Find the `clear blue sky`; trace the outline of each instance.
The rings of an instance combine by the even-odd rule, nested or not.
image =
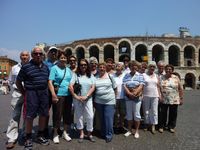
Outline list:
[[[150,35],[155,35],[159,36],[165,33],[172,33],[178,35],[178,28],[182,26],[184,27],[188,27],[192,36],[200,35],[200,14],[199,12],[200,0],[0,0],[0,55],[8,55],[8,57],[18,60],[19,51],[26,49],[31,50],[37,42],[44,42],[48,44],[56,44],[88,38],[123,36],[145,35],[146,31]]]

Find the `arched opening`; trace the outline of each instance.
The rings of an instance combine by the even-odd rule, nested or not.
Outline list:
[[[164,51],[163,47],[159,45],[155,45],[152,49],[152,60],[156,62],[156,63],[161,60],[164,60]]]
[[[200,65],[200,50],[199,48],[198,55],[198,62]]]
[[[130,58],[131,47],[129,43],[127,41],[124,41],[120,42],[118,49],[119,47],[119,61],[123,61],[120,59],[122,55],[123,58],[125,55],[129,57]]]
[[[195,51],[193,47],[191,46],[186,46],[184,49],[184,66],[194,66],[195,58],[195,52],[194,54]]]
[[[148,61],[147,52],[147,47],[144,45],[141,44],[137,46],[135,50],[135,59],[139,62],[147,62]]]
[[[178,51],[180,51],[178,47],[174,45],[172,45],[171,47],[170,45],[168,52],[169,64],[172,64],[174,66],[179,66],[180,64],[180,52]]]
[[[69,48],[68,47],[65,51],[65,52],[68,57],[72,55],[72,50]]]
[[[194,89],[195,87],[195,82],[196,84],[195,80],[196,81],[194,74],[190,73],[187,73],[185,76],[185,82],[184,87],[186,88],[190,88]]]
[[[85,53],[83,48],[82,47],[78,47],[80,48],[77,48],[76,52],[77,58],[77,60],[79,60],[83,58],[85,58]]]
[[[200,75],[198,78],[198,81],[196,81],[196,88],[199,89],[200,89]]]
[[[114,61],[114,47],[111,45],[106,45],[104,48],[104,61],[108,58],[112,58]]]
[[[89,53],[90,57],[94,56],[95,57],[96,57],[99,62],[99,50],[97,46],[92,46],[91,48],[90,46]]]

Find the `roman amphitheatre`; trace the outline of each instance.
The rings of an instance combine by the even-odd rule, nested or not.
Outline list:
[[[174,65],[175,71],[181,76],[181,81],[185,88],[189,88],[194,89],[196,88],[196,84],[200,79],[200,36],[192,37],[187,28],[181,27],[180,29],[179,27],[180,35],[177,36],[173,34],[164,34],[161,36],[151,36],[147,35],[143,36],[128,36],[118,37],[96,38],[78,40],[67,43],[59,44],[54,45],[58,47],[67,52],[68,55],[75,55],[78,59],[83,58],[88,58],[94,55],[100,62],[104,61],[108,58],[112,58],[116,61],[122,61],[125,56],[129,56],[132,60],[136,60],[140,62],[147,62],[153,60],[157,62],[161,60],[165,61],[165,63]],[[45,50],[47,50],[49,46],[45,46]]]

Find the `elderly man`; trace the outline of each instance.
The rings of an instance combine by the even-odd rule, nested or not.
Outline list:
[[[24,101],[24,99],[22,95],[18,89],[17,88],[15,82],[18,74],[23,64],[28,63],[30,58],[30,55],[28,51],[22,51],[20,54],[20,56],[21,62],[14,66],[13,66],[9,75],[9,81],[13,88],[12,98],[11,103],[12,113],[12,117],[9,123],[6,135],[8,138],[8,142],[7,140],[6,147],[7,149],[11,149],[14,148],[16,142],[18,138],[19,133],[18,132],[20,119],[21,115],[21,111]]]
[[[33,121],[36,116],[39,115],[39,128],[37,138],[38,142],[43,145],[49,145],[49,141],[48,140],[44,138],[44,130],[46,122],[46,119],[48,115],[49,104],[48,93],[48,83],[49,71],[48,67],[43,63],[44,50],[40,47],[34,47],[31,53],[32,58],[29,63],[23,65],[17,77],[16,83],[17,87],[21,93],[25,96],[25,101],[26,105],[25,112],[25,130],[26,134],[25,149],[29,150],[33,148],[32,139],[32,133]],[[24,85],[21,85],[23,81]]]

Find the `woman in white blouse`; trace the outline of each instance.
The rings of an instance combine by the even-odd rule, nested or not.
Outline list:
[[[158,77],[154,72],[156,67],[156,63],[154,61],[150,61],[148,65],[148,71],[145,73],[143,73],[144,78],[145,82],[145,85],[143,89],[143,110],[145,127],[144,128],[145,132],[147,129],[147,127],[150,127],[151,132],[154,134],[155,134],[155,125],[159,124],[158,123],[158,105],[160,94],[161,96],[160,91],[159,82],[160,82]]]

